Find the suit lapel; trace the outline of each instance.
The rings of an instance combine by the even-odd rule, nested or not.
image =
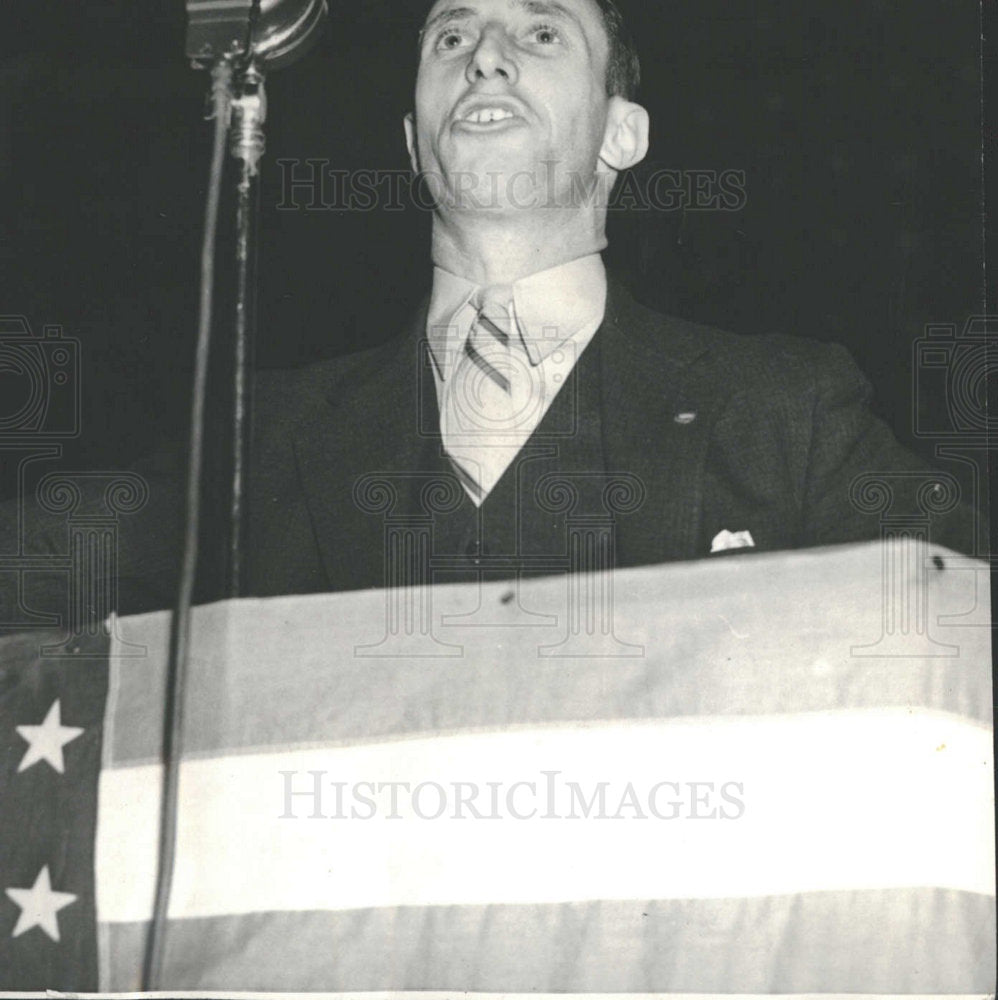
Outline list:
[[[408,477],[419,468],[425,437],[420,426],[421,386],[433,381],[420,379],[420,371],[425,359],[425,327],[426,307],[424,303],[407,334],[374,351],[345,383],[332,388],[338,397],[328,398],[311,419],[300,426],[294,443],[298,469],[324,567],[332,589],[356,589],[384,584],[386,517],[407,512],[410,498]]]
[[[602,363],[601,394],[604,447],[608,473],[630,473],[638,477],[646,491],[645,503],[635,514],[617,518],[618,564],[622,566],[697,558],[703,499],[704,464],[711,427],[718,409],[717,389],[705,379],[697,362],[709,348],[687,325],[641,309],[620,286],[611,281],[605,321],[600,333]]]

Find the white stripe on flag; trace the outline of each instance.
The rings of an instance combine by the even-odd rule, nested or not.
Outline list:
[[[170,915],[177,918],[301,910],[331,911],[380,907],[540,903],[594,900],[702,899],[833,890],[935,887],[994,894],[990,734],[985,727],[954,716],[900,709],[775,717],[681,720],[536,728],[195,760],[183,764],[177,865]],[[97,913],[100,922],[142,921],[151,914],[160,773],[158,766],[110,769],[101,774],[96,852]],[[337,812],[332,782],[345,782],[345,812],[350,812],[354,782],[435,782],[448,793],[448,812],[436,822],[411,815],[406,793],[393,820],[386,789],[376,819],[307,819],[315,803],[307,796],[292,800],[297,819],[284,819],[284,771],[295,772],[294,789],[310,790],[312,771],[324,772],[321,814]],[[636,819],[630,806],[620,819],[546,819],[544,772],[557,772],[560,790],[576,781],[588,800],[606,780],[607,814],[614,814],[629,783],[646,812],[651,790],[663,782],[679,783],[685,804],[678,819]],[[734,810],[716,791],[728,782],[739,784],[745,813],[738,819],[691,819],[689,783],[715,783],[715,792],[698,811]],[[454,819],[457,782],[477,783],[479,812],[489,813],[486,783],[501,783],[501,820]],[[512,807],[521,815],[537,805],[539,816],[519,822],[504,797],[516,782],[537,782],[537,799],[520,786]],[[418,807],[424,816],[436,812],[439,795],[430,787]],[[675,796],[670,788],[659,792],[657,808],[664,816]],[[565,795],[554,812],[569,813]]]

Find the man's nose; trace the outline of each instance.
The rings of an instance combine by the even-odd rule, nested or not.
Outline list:
[[[483,32],[467,66],[466,75],[469,83],[498,76],[511,83],[515,83],[518,76],[517,66],[509,51],[508,40],[504,31],[497,27],[487,27]]]

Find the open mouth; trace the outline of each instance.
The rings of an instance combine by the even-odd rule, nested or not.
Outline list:
[[[477,109],[471,111],[460,119],[461,121],[473,124],[491,124],[496,122],[510,120],[516,117],[513,112],[508,109],[499,107],[486,107]]]
[[[501,98],[488,98],[483,95],[473,100],[465,101],[463,107],[459,106],[454,117],[455,125],[477,131],[501,129],[524,121],[519,105],[510,100]]]

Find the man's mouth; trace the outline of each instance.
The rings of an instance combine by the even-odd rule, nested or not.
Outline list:
[[[477,95],[462,102],[455,111],[454,124],[460,127],[470,127],[473,131],[498,130],[524,123],[524,112],[520,103],[510,98],[495,96]]]
[[[498,107],[485,107],[472,110],[461,118],[462,121],[477,124],[489,124],[500,121],[511,119],[516,116],[509,109]]]

